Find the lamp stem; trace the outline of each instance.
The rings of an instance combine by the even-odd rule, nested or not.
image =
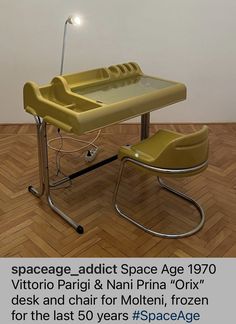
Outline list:
[[[60,74],[61,76],[63,72],[64,60],[65,48],[66,40],[67,24],[68,22],[67,19],[64,25],[64,28],[63,41],[62,51],[61,62]]]

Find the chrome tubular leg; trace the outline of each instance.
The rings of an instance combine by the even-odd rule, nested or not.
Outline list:
[[[121,161],[121,163],[119,171],[116,185],[113,197],[113,206],[120,216],[121,216],[132,223],[144,230],[153,234],[151,230],[145,228],[144,226],[137,222],[133,219],[124,213],[119,207],[117,203],[117,197],[121,180],[122,178],[124,168],[126,161],[126,159],[125,159]]]
[[[141,140],[142,140],[149,137],[149,133],[150,119],[150,113],[146,113],[146,114],[141,115]]]
[[[53,182],[50,182],[50,188],[54,188],[63,184],[72,180],[68,177],[65,177],[61,179]]]
[[[117,180],[115,190],[113,196],[113,204],[116,210],[118,207],[116,203],[116,201],[118,193],[121,180],[123,172],[124,166],[126,161],[125,159],[121,161],[120,167]]]
[[[158,178],[158,182],[161,187],[166,190],[185,200],[191,204],[199,211],[200,217],[200,221],[197,226],[193,229],[187,232],[182,234],[178,234],[178,237],[182,237],[189,236],[197,232],[203,227],[205,220],[205,214],[203,209],[198,202],[189,196],[184,193],[179,191],[174,188],[173,188],[168,185],[159,177]]]
[[[32,186],[29,186],[28,189],[32,194],[39,198],[40,197],[44,194],[45,188],[44,184],[43,171],[44,166],[43,165],[43,160],[42,141],[42,123],[39,116],[34,116],[35,120],[37,129],[37,133],[38,151],[39,171],[39,179],[40,183],[39,190],[38,190]]]
[[[193,229],[189,231],[182,233],[176,234],[168,233],[164,233],[152,230],[146,227],[132,218],[123,211],[120,208],[117,203],[117,197],[122,176],[124,167],[127,160],[128,159],[122,159],[121,164],[115,189],[113,197],[113,205],[118,214],[124,218],[148,233],[159,237],[166,238],[181,238],[189,236],[195,233],[200,230],[203,226],[205,219],[205,217],[204,212],[202,208],[196,201],[189,197],[185,194],[178,191],[168,186],[159,178],[158,179],[160,186],[165,189],[186,200],[196,207],[200,214],[200,221],[198,225]],[[130,160],[129,158],[129,162],[131,162]]]
[[[43,155],[44,175],[45,188],[45,192],[48,203],[51,209],[55,212],[60,216],[68,223],[81,235],[84,231],[82,226],[78,224],[72,219],[58,208],[53,201],[51,197],[50,191],[49,174],[48,159],[47,138],[46,125],[46,121],[45,123],[43,120],[41,132],[42,130],[42,137]]]
[[[126,214],[125,213],[125,212],[121,210],[117,203],[117,197],[119,189],[120,184],[122,177],[124,167],[127,160],[125,159],[124,158],[121,162],[121,164],[120,168],[116,185],[113,197],[113,206],[120,216],[121,216],[135,225],[150,234],[161,237],[173,237],[169,235],[157,232],[150,229],[139,223],[135,220]]]

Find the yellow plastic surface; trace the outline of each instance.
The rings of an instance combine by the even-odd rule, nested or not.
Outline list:
[[[33,82],[27,82],[24,87],[24,107],[27,112],[41,117],[47,122],[68,132],[72,132],[78,135],[113,124],[120,122],[183,100],[186,98],[186,88],[184,84],[144,75],[137,63],[132,62],[73,74],[58,76],[53,79],[49,85],[39,86]]]
[[[203,164],[208,158],[208,127],[203,125],[203,128],[195,133],[187,134],[183,134],[167,130],[159,129],[157,133],[135,145],[129,146],[121,146],[119,153],[119,158],[129,157],[142,163],[156,167],[172,169],[181,169],[194,167]],[[188,175],[194,174],[192,173]]]

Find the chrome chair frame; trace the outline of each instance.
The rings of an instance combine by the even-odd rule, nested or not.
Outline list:
[[[180,197],[188,202],[195,207],[198,211],[200,215],[200,221],[197,226],[193,229],[183,233],[175,234],[170,234],[158,232],[148,228],[141,224],[121,210],[117,203],[117,197],[121,180],[122,178],[124,168],[126,163],[129,162],[145,168],[149,170],[164,174],[165,175],[169,174],[176,175],[182,175],[187,174],[190,172],[194,172],[206,167],[209,161],[206,161],[200,165],[194,167],[182,169],[168,169],[151,166],[135,160],[128,157],[124,157],[121,161],[120,169],[119,170],[118,177],[113,197],[113,205],[118,214],[140,228],[145,231],[153,235],[158,236],[164,238],[181,238],[186,237],[192,235],[197,232],[203,227],[205,220],[205,215],[203,210],[199,203],[192,198],[185,194],[171,187],[164,182],[159,176],[157,177],[159,185],[164,189]]]

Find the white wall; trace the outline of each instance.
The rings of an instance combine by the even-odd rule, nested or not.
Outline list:
[[[73,72],[130,61],[135,61],[139,63],[145,73],[183,82],[188,86],[188,100],[173,106],[152,113],[152,121],[158,122],[209,122],[236,121],[236,0],[94,0],[0,0],[0,42],[1,46],[0,59],[0,94],[1,106],[0,123],[32,122],[32,117],[24,112],[22,102],[22,88],[25,81],[32,80],[40,84],[49,82],[53,76],[59,73],[63,28],[64,22],[68,15],[75,12],[80,13],[84,18],[84,25],[79,30],[72,26],[68,26],[67,50],[65,60],[65,72]]]

